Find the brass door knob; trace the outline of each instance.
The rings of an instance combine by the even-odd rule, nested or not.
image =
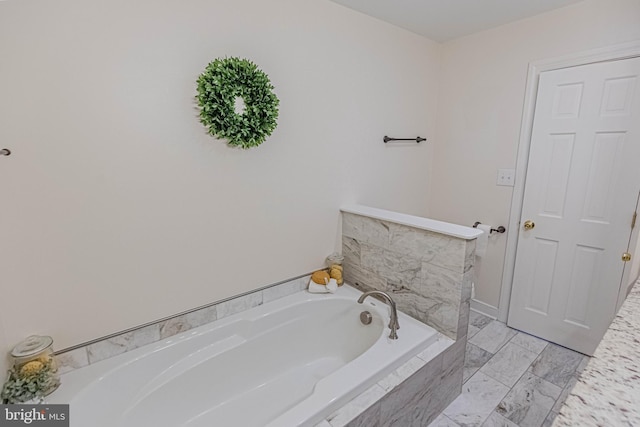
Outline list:
[[[631,260],[631,254],[627,252],[626,252],[622,254],[622,261],[627,262]]]
[[[524,222],[524,229],[526,230],[530,230],[534,228],[535,227],[535,223],[532,221],[530,220],[528,220]]]

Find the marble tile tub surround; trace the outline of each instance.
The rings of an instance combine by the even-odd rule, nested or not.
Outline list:
[[[475,248],[476,230],[470,227],[454,226],[459,231],[471,230],[465,238],[445,234],[406,224],[411,223],[404,217],[417,218],[416,223],[427,219],[403,215],[403,223],[392,222],[395,217],[393,211],[387,215],[387,221],[378,209],[374,218],[354,213],[354,209],[342,212],[342,246],[345,280],[363,291],[375,289],[391,293],[400,310],[455,340],[467,335],[467,330]]]
[[[165,339],[177,334],[251,308],[286,296],[306,289],[309,279],[309,273],[305,275],[259,289],[253,292],[245,294],[184,313],[150,324],[101,339],[67,350],[63,350],[57,353],[61,374],[132,350],[145,345]]]
[[[393,426],[412,427],[424,427],[437,418],[443,409],[459,395],[462,382],[462,366],[464,362],[464,350],[463,339],[455,342],[441,334],[438,341],[408,361],[403,365],[319,423],[315,427],[389,427]]]
[[[437,341],[416,355],[318,424],[322,427],[348,427],[424,426],[436,418],[461,392],[466,337],[456,342],[440,333]],[[70,371],[122,353],[157,340],[165,338],[215,320],[306,289],[310,275],[305,276],[172,318],[58,354],[62,373]]]

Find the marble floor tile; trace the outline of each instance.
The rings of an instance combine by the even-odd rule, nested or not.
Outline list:
[[[554,421],[558,413],[552,410],[547,416],[543,423],[541,427],[552,427]]]
[[[497,353],[498,350],[512,338],[518,332],[510,328],[503,323],[496,320],[493,320],[488,324],[472,338],[468,341],[471,343],[493,354]]]
[[[480,372],[477,372],[463,385],[462,392],[444,411],[444,415],[458,424],[462,427],[480,426],[489,416],[494,410],[496,406],[509,392],[509,388],[495,380]]]
[[[477,327],[470,324],[469,323],[467,334],[468,339],[469,339],[478,333],[481,329]]]
[[[522,332],[518,332],[517,335],[512,338],[511,342],[537,354],[538,356],[546,347],[549,342],[536,337]]]
[[[589,358],[525,333],[514,330],[481,314],[472,311],[469,320],[469,341],[466,346],[463,384],[463,391],[429,427],[463,427],[467,426],[490,427],[551,427],[554,419],[580,372],[589,363]],[[569,375],[563,387],[531,373],[534,369],[541,375],[558,382]],[[515,384],[511,389],[503,383],[510,385]],[[501,394],[502,398],[494,404]]]
[[[559,412],[564,402],[573,388],[576,384],[578,380],[577,376],[573,376],[568,382],[563,389],[561,395],[560,395],[552,409],[553,412]]]
[[[459,427],[459,424],[456,423],[444,415],[442,414],[436,418],[432,423],[430,423],[428,427]]]
[[[496,410],[498,413],[521,427],[539,427],[543,423],[560,394],[563,389],[529,372],[527,372],[516,384],[500,403]]]
[[[519,379],[527,370],[531,364],[536,358],[538,354],[510,342],[502,347],[480,370],[480,371],[505,385],[509,387],[513,387]]]
[[[566,385],[569,380],[575,373],[578,366],[583,360],[584,355],[554,344],[550,343],[541,353],[531,366],[530,372],[562,388]]]
[[[474,374],[486,363],[492,358],[492,354],[470,343],[467,343],[466,348],[465,355],[465,359],[463,373],[463,382],[466,382]]]
[[[487,419],[482,425],[482,427],[519,427],[519,426],[501,415],[494,411]]]
[[[588,364],[591,359],[591,357],[584,355],[582,360],[576,369],[576,371],[574,375],[577,376],[582,373],[582,371],[586,368]]]
[[[470,315],[469,324],[480,329],[484,328],[487,325],[493,320],[491,317],[481,314],[475,311],[471,310]]]

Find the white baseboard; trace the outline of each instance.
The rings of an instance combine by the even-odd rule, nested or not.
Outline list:
[[[474,311],[492,318],[495,319],[498,317],[498,308],[485,303],[475,299],[471,299],[470,308]]]

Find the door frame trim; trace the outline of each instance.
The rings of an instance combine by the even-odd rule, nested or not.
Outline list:
[[[507,323],[515,266],[516,254],[519,232],[519,225],[524,199],[524,192],[535,107],[537,95],[539,76],[542,72],[601,62],[640,57],[640,39],[630,42],[576,53],[563,56],[536,61],[529,63],[526,84],[522,118],[517,153],[515,183],[510,208],[509,221],[507,229],[512,231],[507,235],[506,250],[502,278],[498,314],[498,320]]]

